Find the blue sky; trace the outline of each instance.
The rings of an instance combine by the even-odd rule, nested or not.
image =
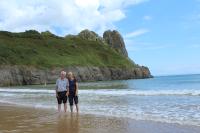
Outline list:
[[[110,29],[115,29],[119,31],[124,38],[128,52],[130,58],[140,65],[145,65],[149,67],[153,75],[162,75],[183,74],[200,73],[200,64],[199,60],[200,54],[200,38],[199,40],[200,32],[200,0],[119,0],[62,0],[58,1],[54,0],[43,1],[39,0],[1,0],[0,9],[0,30],[6,30],[15,32],[24,31],[30,29],[35,29],[41,32],[48,30],[58,35],[63,36],[67,34],[76,34],[84,29],[90,29],[102,35],[103,31]]]
[[[127,16],[123,21],[117,22],[117,26],[123,34],[139,29],[143,29],[143,34],[130,38],[125,38],[129,55],[136,63],[147,65],[151,69],[152,74],[157,75],[185,74],[194,73],[200,73],[200,64],[199,60],[200,54],[200,2],[193,0],[182,0],[181,2],[176,0],[150,0],[133,8],[133,7],[128,8],[126,12]]]

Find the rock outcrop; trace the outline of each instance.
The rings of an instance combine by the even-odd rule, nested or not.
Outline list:
[[[118,31],[114,30],[113,31],[109,30],[107,31],[105,31],[103,35],[103,38],[104,40],[109,46],[117,51],[123,55],[123,56],[128,57],[128,55],[127,50],[126,50],[124,41],[122,37]]]
[[[87,29],[82,31],[77,35],[81,38],[84,39],[86,39],[92,41],[98,41],[103,42],[103,38],[99,36],[99,35],[94,32]]]
[[[150,78],[152,77],[148,68],[146,67],[139,67],[127,69],[119,68],[98,67],[71,67],[63,68],[45,69],[41,69],[32,67],[22,66],[0,66],[0,86],[22,85],[30,85],[43,84],[47,83],[48,84],[55,83],[56,79],[59,77],[60,71],[64,70],[68,72],[71,71],[75,74],[79,82],[80,81],[92,81],[111,80],[132,79],[146,78]]]

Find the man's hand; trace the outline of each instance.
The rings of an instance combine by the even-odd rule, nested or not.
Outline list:
[[[58,93],[56,93],[56,98],[59,98]]]
[[[69,96],[69,92],[67,90],[66,96]]]

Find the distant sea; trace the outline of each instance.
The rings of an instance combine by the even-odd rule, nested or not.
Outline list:
[[[193,125],[200,126],[200,75],[181,75],[177,76],[161,76],[150,79],[125,80],[90,82],[79,83],[79,98],[80,112],[84,114],[90,114],[128,118],[139,120],[149,120],[161,122],[174,123],[178,123],[184,125]],[[55,110],[57,106],[57,102],[55,96],[54,85],[36,85],[32,86],[3,87],[0,88],[0,103],[8,103],[20,106],[28,106],[39,109],[42,108],[52,109]]]

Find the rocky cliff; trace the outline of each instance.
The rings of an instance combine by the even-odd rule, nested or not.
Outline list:
[[[55,83],[55,81],[58,77],[61,70],[70,71],[74,72],[76,76],[79,81],[88,81],[111,80],[129,79],[148,78],[152,77],[150,72],[148,68],[144,66],[137,65],[132,61],[128,58],[128,56],[123,39],[119,32],[115,31],[108,31],[104,32],[103,37],[101,37],[93,31],[85,30],[76,35],[71,35],[64,37],[59,37],[49,32],[40,33],[36,31],[29,31],[21,33],[0,32],[0,86],[21,85],[26,85],[50,83]]]
[[[105,41],[109,46],[117,51],[126,57],[128,57],[128,55],[127,50],[126,50],[124,41],[122,37],[118,31],[114,30],[113,31],[109,30],[107,31],[105,31],[103,35],[103,38]]]
[[[150,78],[152,77],[148,68],[146,67],[142,67],[126,69],[120,68],[99,67],[70,67],[64,68],[44,69],[39,69],[34,67],[20,66],[0,66],[0,86],[22,85],[44,84],[46,83],[48,84],[55,83],[55,81],[59,76],[60,71],[64,70],[68,72],[71,71],[75,74],[79,82],[80,81],[94,81],[111,80],[132,79]]]

